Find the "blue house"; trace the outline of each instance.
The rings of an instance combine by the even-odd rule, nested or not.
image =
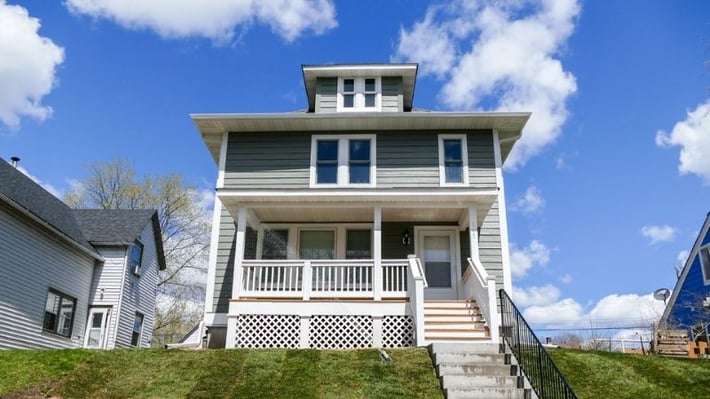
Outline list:
[[[707,341],[710,329],[710,212],[706,218],[686,261],[660,322],[661,326],[688,330],[690,339],[697,341]]]

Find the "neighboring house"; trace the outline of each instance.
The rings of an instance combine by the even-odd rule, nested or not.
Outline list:
[[[708,341],[708,334],[710,334],[710,212],[706,218],[684,265],[659,324],[665,328],[683,329],[688,331],[690,339],[694,341]]]
[[[158,270],[165,267],[160,228],[156,210],[73,210],[5,161],[0,159],[0,271],[0,348],[68,348],[79,347],[109,349],[123,347],[149,347],[152,335]]]
[[[339,348],[410,346],[441,340],[498,342],[499,315],[496,304],[496,287],[511,291],[511,281],[502,166],[531,114],[524,112],[427,112],[413,108],[417,64],[310,65],[301,67],[309,106],[304,112],[260,114],[199,114],[191,116],[219,169],[207,287],[205,323],[209,347],[294,347]]]

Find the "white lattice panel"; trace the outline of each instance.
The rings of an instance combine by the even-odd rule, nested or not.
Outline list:
[[[368,316],[321,315],[314,315],[311,320],[309,335],[310,348],[329,349],[336,349],[367,348],[372,346],[373,328],[372,318]]]
[[[240,315],[237,317],[236,340],[236,347],[241,348],[299,348],[300,324],[300,317],[297,315]]]
[[[387,348],[409,347],[414,346],[414,323],[411,316],[386,316],[383,318],[382,329],[382,347]]]

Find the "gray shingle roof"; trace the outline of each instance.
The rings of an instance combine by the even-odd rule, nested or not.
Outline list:
[[[73,216],[70,208],[60,200],[4,160],[0,157],[0,194],[13,203],[51,226],[92,253],[99,256],[85,237],[79,225]]]

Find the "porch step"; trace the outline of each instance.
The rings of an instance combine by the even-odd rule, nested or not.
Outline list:
[[[428,341],[453,341],[457,342],[464,341],[468,341],[473,342],[477,340],[485,340],[490,338],[489,332],[484,318],[479,309],[475,301],[459,301],[455,300],[439,301],[432,301],[426,300],[424,303],[424,321],[425,339]]]
[[[511,364],[511,355],[504,353],[505,345],[485,343],[433,343],[428,347],[443,389],[447,399],[470,398],[485,398],[526,399],[531,397],[531,390],[526,387],[524,378],[519,375],[517,366]]]

